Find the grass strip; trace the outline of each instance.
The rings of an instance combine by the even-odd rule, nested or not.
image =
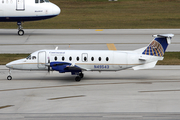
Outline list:
[[[166,52],[164,55],[164,59],[162,61],[158,61],[157,65],[180,65],[180,52]]]
[[[164,56],[164,60],[160,61],[158,61],[157,65],[180,65],[180,52],[166,52]],[[19,59],[25,58],[30,54],[0,54],[0,65],[4,65],[8,63],[9,62]]]
[[[0,65],[4,65],[12,61],[24,58],[25,58],[30,54],[0,54]]]

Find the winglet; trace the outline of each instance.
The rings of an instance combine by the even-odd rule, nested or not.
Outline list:
[[[168,45],[171,44],[171,38],[175,35],[173,34],[161,34],[157,35],[153,35],[153,37],[160,38],[166,38]]]

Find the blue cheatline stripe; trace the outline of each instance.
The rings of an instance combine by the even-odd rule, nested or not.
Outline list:
[[[16,16],[18,17],[14,16],[10,16],[4,17],[0,16],[0,22],[10,22],[25,21],[33,21],[47,19],[57,16],[58,15],[50,15],[46,16]]]
[[[155,38],[144,51],[142,54],[156,56],[163,56],[167,48],[168,44],[166,38]]]

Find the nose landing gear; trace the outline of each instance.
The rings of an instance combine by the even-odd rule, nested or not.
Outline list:
[[[7,80],[12,80],[11,71],[9,68],[9,74],[8,72]]]
[[[12,76],[8,75],[10,76],[7,76],[7,80],[12,80]]]
[[[17,22],[18,28],[18,34],[19,36],[23,36],[24,34],[24,30],[21,29],[23,28],[21,22]]]

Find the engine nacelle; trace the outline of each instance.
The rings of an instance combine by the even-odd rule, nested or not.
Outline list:
[[[52,62],[51,61],[50,66],[52,69],[52,70],[59,71],[59,73],[70,72],[64,69],[72,65],[70,64],[72,63],[62,62]]]

